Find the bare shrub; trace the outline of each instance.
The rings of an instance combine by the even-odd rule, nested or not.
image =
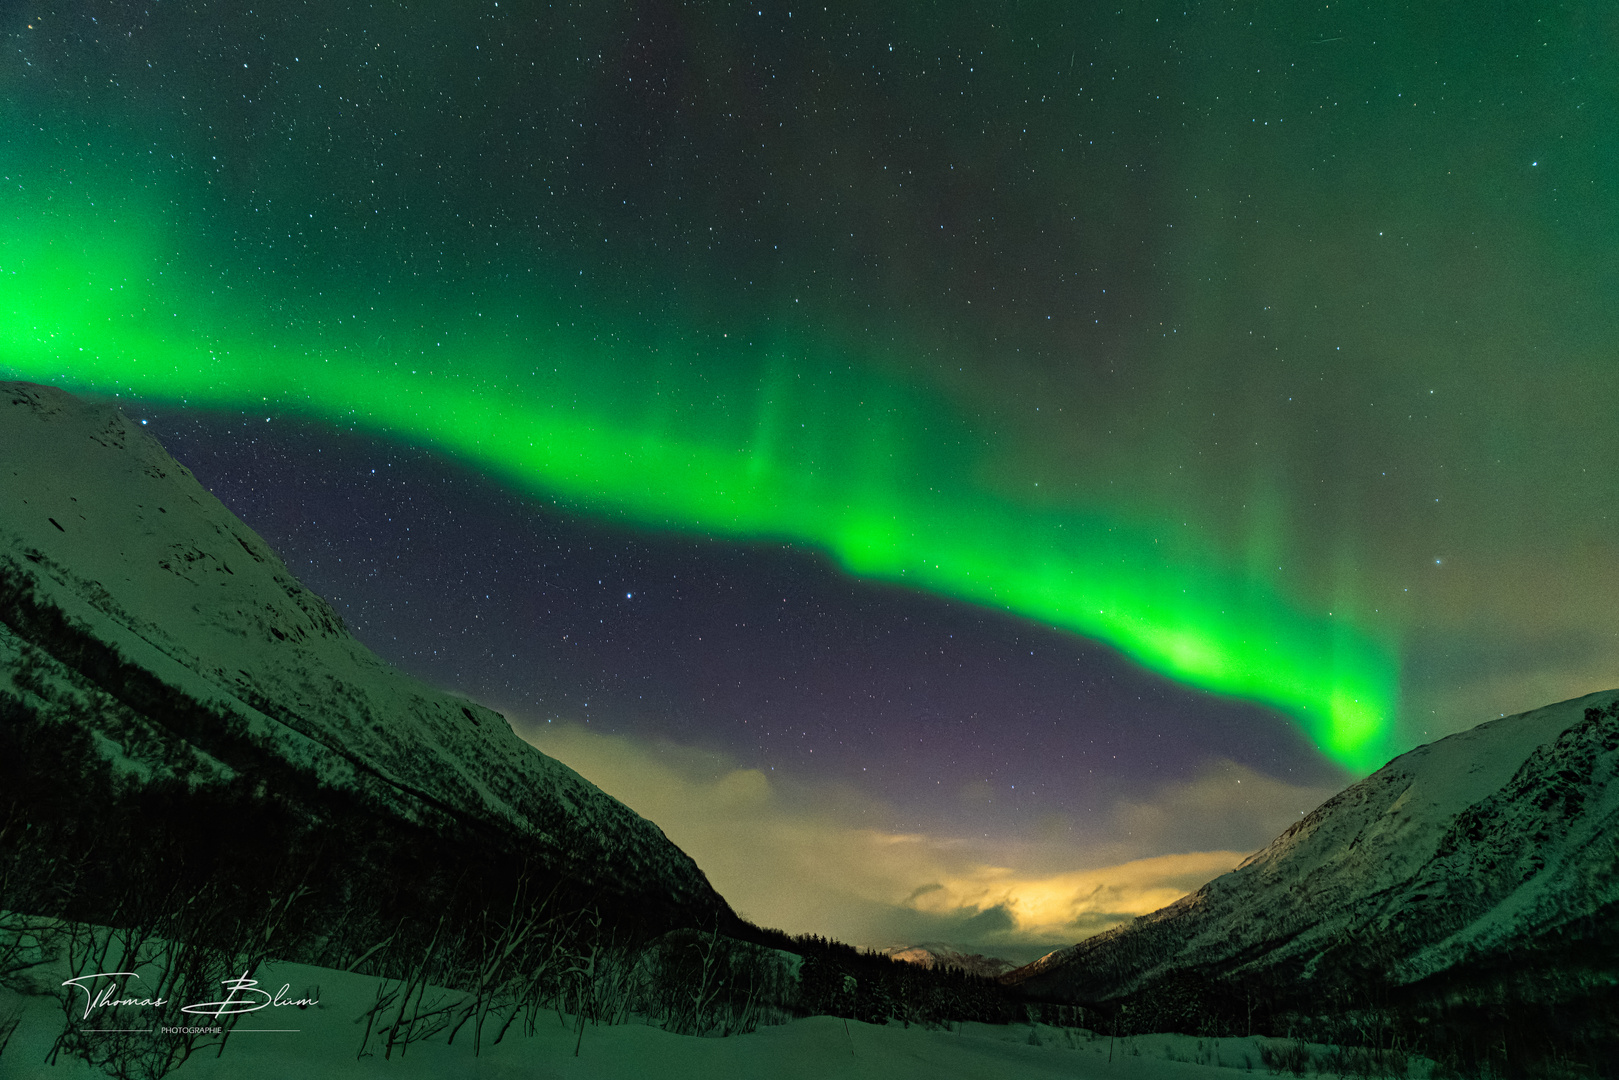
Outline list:
[[[710,932],[676,931],[659,938],[646,952],[641,1012],[666,1030],[680,1034],[725,1036],[752,1032],[761,1024],[785,1022],[794,992],[792,973],[786,960],[775,950],[725,937],[716,929]]]
[[[1296,1077],[1302,1077],[1312,1066],[1312,1057],[1307,1045],[1299,1039],[1286,1039],[1270,1044],[1261,1043],[1259,1049],[1261,1060],[1272,1075],[1279,1075],[1285,1071]]]

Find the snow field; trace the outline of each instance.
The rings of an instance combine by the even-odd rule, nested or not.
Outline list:
[[[474,1057],[470,1025],[449,1046],[442,1032],[427,1041],[396,1045],[388,1055],[374,1030],[361,1054],[365,1015],[377,999],[380,979],[297,963],[264,964],[256,976],[259,989],[290,1001],[316,999],[318,1005],[271,1005],[242,1015],[223,1046],[205,1041],[171,1076],[201,1080],[269,1080],[296,1076],[406,1080],[577,1078],[583,1080],[822,1080],[829,1077],[856,1080],[1028,1080],[1090,1077],[1141,1080],[1268,1074],[1261,1051],[1284,1041],[1260,1038],[1206,1039],[1168,1033],[1111,1039],[1104,1034],[1037,1024],[992,1025],[968,1023],[932,1030],[895,1023],[881,1026],[826,1016],[808,1017],[725,1039],[674,1035],[637,1020],[614,1026],[584,1024],[582,1038],[572,1016],[549,1011],[540,1014],[533,1036],[523,1034],[521,1020],[491,1046],[493,1024],[486,1028],[481,1052]],[[86,995],[75,993],[71,1022],[56,996],[0,991],[0,1020],[20,1009],[20,1023],[0,1057],[0,1080],[97,1080],[107,1074],[63,1053],[54,1067],[44,1063],[65,1022],[95,1025],[96,1012],[85,1018]],[[428,990],[427,1004],[459,999],[459,992]],[[58,981],[54,972],[33,978],[41,990]],[[132,980],[121,993],[137,995],[140,985]],[[1426,1076],[1427,1068],[1412,1068],[1413,1077]],[[139,1022],[130,1010],[123,1022]],[[1319,1058],[1328,1048],[1311,1046]]]

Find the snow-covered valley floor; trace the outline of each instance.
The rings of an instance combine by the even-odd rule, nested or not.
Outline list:
[[[480,1055],[473,1055],[469,1028],[447,1046],[443,1036],[395,1048],[387,1059],[375,1034],[360,1058],[365,1014],[377,998],[378,979],[297,964],[266,965],[259,973],[258,985],[271,994],[285,985],[284,999],[318,999],[318,1006],[271,1006],[243,1015],[221,1051],[205,1044],[171,1076],[249,1080],[290,1077],[388,1077],[400,1080],[457,1080],[461,1078],[579,1078],[583,1080],[682,1080],[871,1078],[875,1080],[970,1078],[977,1080],[1096,1077],[1138,1080],[1268,1074],[1260,1049],[1281,1041],[1255,1038],[1213,1040],[1179,1035],[1149,1035],[1115,1039],[1081,1030],[1026,1024],[999,1026],[971,1023],[933,1030],[893,1023],[881,1026],[823,1016],[806,1018],[723,1039],[674,1035],[639,1022],[585,1027],[580,1041],[570,1017],[542,1013],[532,1037],[513,1029],[495,1046],[486,1032]],[[62,1004],[52,996],[0,993],[0,1018],[20,1007],[22,1020],[0,1058],[0,1078],[91,1078],[106,1074],[63,1053],[54,1067],[44,1063],[67,1018]],[[84,1016],[87,996],[75,997],[73,1024],[96,1025],[96,1011]],[[1411,1068],[1413,1078],[1426,1075],[1425,1061]],[[135,994],[138,983],[120,992]]]

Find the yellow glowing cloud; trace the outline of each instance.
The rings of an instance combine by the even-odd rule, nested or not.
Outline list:
[[[938,888],[916,893],[909,903],[918,910],[945,916],[969,908],[980,911],[1004,909],[1017,936],[1045,940],[1068,940],[1094,933],[1132,917],[1162,908],[1216,876],[1234,868],[1246,854],[1229,850],[1164,855],[1115,865],[1045,876],[1022,874],[1008,867],[979,866],[959,875],[943,875]]]
[[[885,828],[897,815],[884,805],[851,790],[829,787],[797,788],[711,752],[599,734],[581,724],[517,722],[517,732],[542,751],[562,761],[652,821],[694,859],[737,910],[758,923],[797,933],[816,932],[872,948],[934,940],[994,947],[1012,958],[1068,943],[1164,906],[1239,863],[1249,851],[1228,846],[1188,850],[1176,841],[1218,839],[1221,830],[1193,824],[1210,816],[1243,822],[1244,813],[1266,819],[1245,824],[1246,834],[1269,836],[1321,800],[1323,793],[1294,788],[1229,763],[1215,763],[1191,783],[1163,788],[1149,800],[1121,802],[1108,817],[1114,839],[1084,846],[1051,833],[1020,840],[940,836]]]

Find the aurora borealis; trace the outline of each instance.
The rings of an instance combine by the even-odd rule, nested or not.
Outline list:
[[[824,5],[437,3],[236,6],[155,0],[144,7],[45,2],[10,7],[0,26],[0,375],[136,399],[144,408],[285,416],[433,450],[547,506],[630,531],[792,545],[856,575],[991,609],[1097,642],[1186,686],[1284,713],[1330,762],[1356,773],[1456,726],[1619,682],[1615,630],[1619,372],[1619,125],[1612,14],[1594,5],[1146,4],[1119,10],[1040,2]]]
[[[1203,687],[1292,709],[1330,755],[1358,768],[1381,763],[1394,699],[1393,662],[1351,625],[1294,610],[1266,577],[1222,566],[1166,526],[1047,506],[983,490],[973,476],[983,438],[952,416],[950,406],[875,373],[852,370],[828,345],[752,330],[708,346],[715,359],[704,365],[701,347],[630,339],[610,349],[552,326],[519,338],[523,311],[491,313],[507,329],[487,335],[476,325],[404,347],[365,327],[313,348],[226,331],[215,337],[165,325],[204,290],[140,286],[158,276],[156,253],[62,263],[60,233],[26,247],[17,277],[38,284],[7,332],[21,369],[43,377],[66,378],[57,358],[70,349],[71,377],[153,398],[220,406],[260,402],[339,422],[351,417],[401,439],[424,442],[492,469],[538,492],[557,492],[584,509],[622,513],[637,522],[754,538],[782,538],[827,550],[852,571],[998,607],[1111,642],[1143,663]],[[231,328],[254,323],[248,312],[224,311],[218,320]],[[110,220],[95,245],[119,234]]]

